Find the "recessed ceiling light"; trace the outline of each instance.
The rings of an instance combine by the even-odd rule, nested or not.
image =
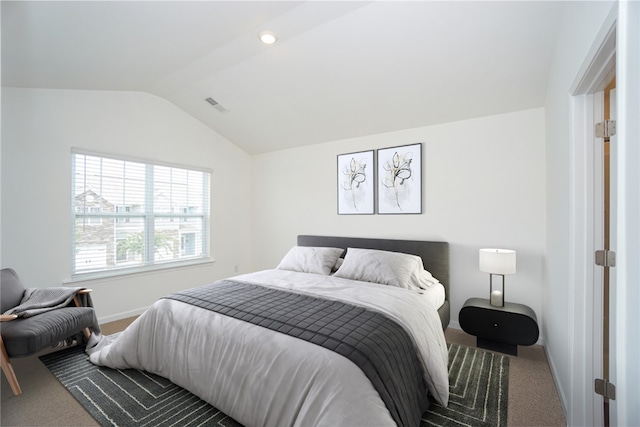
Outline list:
[[[258,37],[263,44],[269,45],[274,44],[278,39],[277,35],[271,31],[267,31],[265,30],[266,31],[261,31],[258,33]]]

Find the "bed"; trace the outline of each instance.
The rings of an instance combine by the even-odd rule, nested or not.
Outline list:
[[[421,414],[432,398],[446,407],[448,400],[448,356],[443,330],[449,322],[448,289],[448,243],[301,235],[277,268],[238,276],[167,296],[157,301],[111,343],[90,354],[91,363],[118,369],[135,368],[163,376],[203,399],[246,426],[308,426],[365,425],[370,426],[419,425]],[[439,285],[408,289],[352,279],[346,276],[357,256],[401,254],[419,255],[421,263]],[[289,263],[301,260],[313,263],[330,251],[335,258],[323,257],[322,273],[311,273],[290,268]],[[431,301],[431,289],[442,288],[438,303]],[[360,269],[365,275],[377,269]],[[362,348],[373,353],[364,358]],[[314,316],[317,323],[308,321]]]

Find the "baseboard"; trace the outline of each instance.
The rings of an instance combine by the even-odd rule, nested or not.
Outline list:
[[[101,324],[116,321],[135,316],[142,314],[148,307],[144,307],[124,312],[118,313],[113,315],[101,317],[98,318],[98,323]]]
[[[559,396],[561,405],[565,416],[565,420],[569,421],[569,418],[567,412],[568,407],[566,397],[563,389],[559,385],[557,380],[558,376],[558,373],[553,360],[547,350],[546,345],[543,349],[549,365],[556,390]]]
[[[458,321],[450,321],[448,328],[459,329],[457,330],[462,330],[462,329],[459,324]]]

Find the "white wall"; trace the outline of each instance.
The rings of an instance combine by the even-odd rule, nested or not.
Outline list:
[[[255,156],[253,160],[254,212],[252,219],[254,266],[258,269],[273,268],[295,241],[297,234],[310,234],[411,239],[442,240],[450,242],[452,319],[453,326],[457,325],[459,309],[468,297],[488,297],[488,275],[478,271],[478,250],[483,247],[503,247],[517,250],[517,274],[506,278],[506,297],[508,301],[525,303],[534,309],[541,321],[542,267],[545,243],[545,125],[543,108],[523,111],[453,123],[349,139]],[[337,154],[410,144],[423,141],[423,215],[337,215]]]
[[[585,284],[571,282],[572,274],[571,242],[574,237],[571,233],[575,220],[571,214],[571,204],[574,199],[571,141],[570,89],[584,61],[614,2],[566,2],[558,36],[548,88],[546,106],[546,161],[547,239],[543,302],[545,322],[543,328],[547,353],[567,416],[569,425],[586,425],[591,401],[585,398],[586,390],[575,390],[572,384],[583,382],[589,386],[591,381],[576,381],[574,365],[584,362],[585,353],[592,349],[572,348],[574,333],[582,333],[579,326],[573,323],[574,308],[578,304],[585,305],[584,301],[575,301],[572,289]]]
[[[2,88],[2,185],[1,266],[14,268],[28,287],[57,286],[70,278],[71,258],[71,147],[150,160],[158,160],[212,169],[211,234],[211,252],[216,263],[79,283],[94,289],[93,298],[100,321],[117,319],[138,312],[166,293],[210,282],[233,274],[236,264],[241,272],[250,270],[250,223],[251,163],[250,156],[213,131],[165,100],[148,94],[128,92],[50,90]]]

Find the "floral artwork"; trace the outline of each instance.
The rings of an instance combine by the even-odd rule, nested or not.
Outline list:
[[[377,169],[378,175],[378,214],[417,214],[422,213],[422,156],[421,152],[422,144],[416,144],[387,148],[378,150],[378,165]]]
[[[338,155],[337,175],[338,185],[338,214],[374,214],[374,150]]]

